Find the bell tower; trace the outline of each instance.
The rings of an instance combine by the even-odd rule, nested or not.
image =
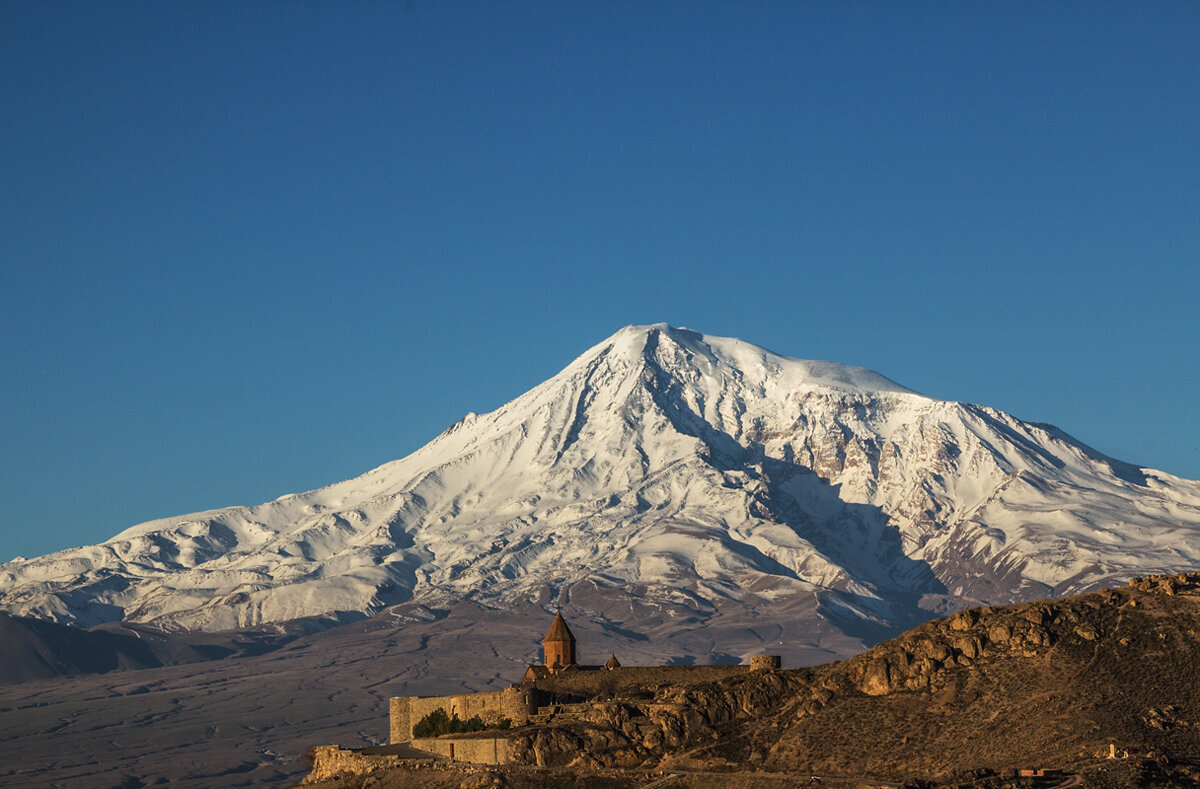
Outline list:
[[[576,640],[559,611],[543,641],[544,664],[553,671],[559,670],[576,664]]]

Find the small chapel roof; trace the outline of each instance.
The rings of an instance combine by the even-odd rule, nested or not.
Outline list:
[[[536,680],[551,677],[553,674],[549,667],[542,665],[530,665],[523,676],[521,681],[524,683],[536,681]]]
[[[574,637],[562,616],[561,611],[557,613],[551,626],[544,639],[544,642],[575,642]]]

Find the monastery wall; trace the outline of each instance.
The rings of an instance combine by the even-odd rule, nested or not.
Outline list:
[[[507,764],[512,762],[510,738],[500,737],[477,737],[457,738],[452,737],[416,739],[411,742],[413,747],[456,760],[479,764],[488,764],[492,765]]]
[[[780,665],[779,656],[754,656],[749,665],[621,667],[610,669],[598,666],[574,666],[576,641],[559,612],[543,642],[543,651],[547,660],[570,664],[567,668],[548,676],[545,666],[531,667],[525,676],[530,680],[500,691],[443,696],[399,697],[389,699],[389,738],[391,743],[412,741],[413,726],[440,707],[449,716],[465,721],[477,716],[486,724],[493,726],[508,718],[515,727],[528,723],[539,707],[576,704],[587,698],[614,698],[625,695],[635,698],[651,696],[662,686],[716,681],[751,671],[776,670]],[[485,763],[501,763],[498,750]],[[486,746],[464,745],[468,751]]]
[[[665,666],[645,666],[623,667],[611,670],[566,671],[531,683],[537,688],[554,694],[591,696],[600,695],[610,696],[635,691],[649,691],[661,686],[716,681],[749,672],[752,667],[744,665]]]
[[[413,726],[438,708],[442,708],[450,716],[456,715],[464,721],[478,715],[486,724],[496,724],[505,718],[510,719],[514,726],[524,724],[535,709],[533,698],[535,692],[533,688],[520,686],[499,691],[445,696],[411,697],[398,697],[389,699],[390,741],[394,743],[411,740]]]
[[[611,696],[632,690],[648,692],[659,686],[715,681],[751,671],[753,667],[745,665],[720,666],[674,666],[624,667],[612,670],[567,671],[532,683],[511,687],[500,691],[444,696],[412,697],[396,697],[389,700],[390,741],[394,743],[412,740],[412,726],[440,707],[450,716],[457,714],[462,721],[478,715],[486,724],[495,724],[508,717],[514,726],[524,725],[541,705],[573,701],[571,697],[605,695]]]

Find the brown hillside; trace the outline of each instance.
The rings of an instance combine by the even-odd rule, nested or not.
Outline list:
[[[1200,746],[1200,575],[1139,580],[1126,588],[1060,600],[962,612],[950,618],[927,623],[856,658],[799,675],[800,690],[767,720],[740,726],[738,747],[745,762],[831,773],[864,772],[881,777],[932,776],[982,768],[1002,769],[1048,767],[1095,773],[1090,781],[1101,784],[1105,757],[1113,747],[1129,756],[1122,768],[1136,763],[1142,785],[1198,785],[1200,772],[1190,765]]]
[[[816,775],[828,786],[875,785],[1005,787],[1200,787],[1200,574],[1135,579],[1127,587],[1058,600],[970,610],[924,624],[847,661],[793,671],[646,670],[615,676],[600,672],[540,680],[538,686],[558,694],[563,704],[547,722],[510,731],[517,766],[481,768],[412,765],[368,778],[383,786],[457,786],[464,776],[455,769],[477,770],[469,780],[496,786],[638,786],[651,771],[673,774],[671,786],[801,787]],[[1049,778],[1020,778],[1017,771],[1036,767],[1059,771]],[[320,786],[359,786],[359,778]]]
[[[824,666],[655,688],[652,694],[620,693],[617,699],[599,697],[544,727],[520,731],[519,752],[524,762],[584,766],[757,769],[797,774],[868,776],[886,780],[925,779],[981,770],[1002,774],[1021,768],[1045,767],[1083,773],[1089,785],[1194,786],[1200,784],[1200,770],[1193,761],[1200,752],[1200,575],[1137,579],[1127,587],[1058,600],[971,610],[925,624],[852,659]],[[1106,759],[1114,746],[1120,759]]]

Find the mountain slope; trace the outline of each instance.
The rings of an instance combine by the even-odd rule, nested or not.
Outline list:
[[[103,632],[93,632],[40,620],[16,618],[0,613],[0,685],[72,674],[99,673],[121,669],[132,669],[162,666],[162,661],[151,646],[133,635]]]
[[[867,642],[938,613],[982,601],[1001,603],[1085,590],[1136,574],[1200,567],[1200,484],[1110,459],[1048,425],[1029,424],[991,408],[927,398],[866,369],[783,357],[741,341],[661,325],[626,328],[586,352],[556,376],[488,415],[469,414],[419,451],[351,480],[253,507],[237,507],[142,523],[100,544],[0,565],[0,607],[19,615],[87,625],[123,619],[173,629],[227,629],[315,616],[345,621],[407,600],[436,608],[462,598],[488,605],[572,603],[587,617],[622,624],[614,609],[632,598],[659,605],[684,626],[732,610],[791,611],[815,632],[838,631]]]

